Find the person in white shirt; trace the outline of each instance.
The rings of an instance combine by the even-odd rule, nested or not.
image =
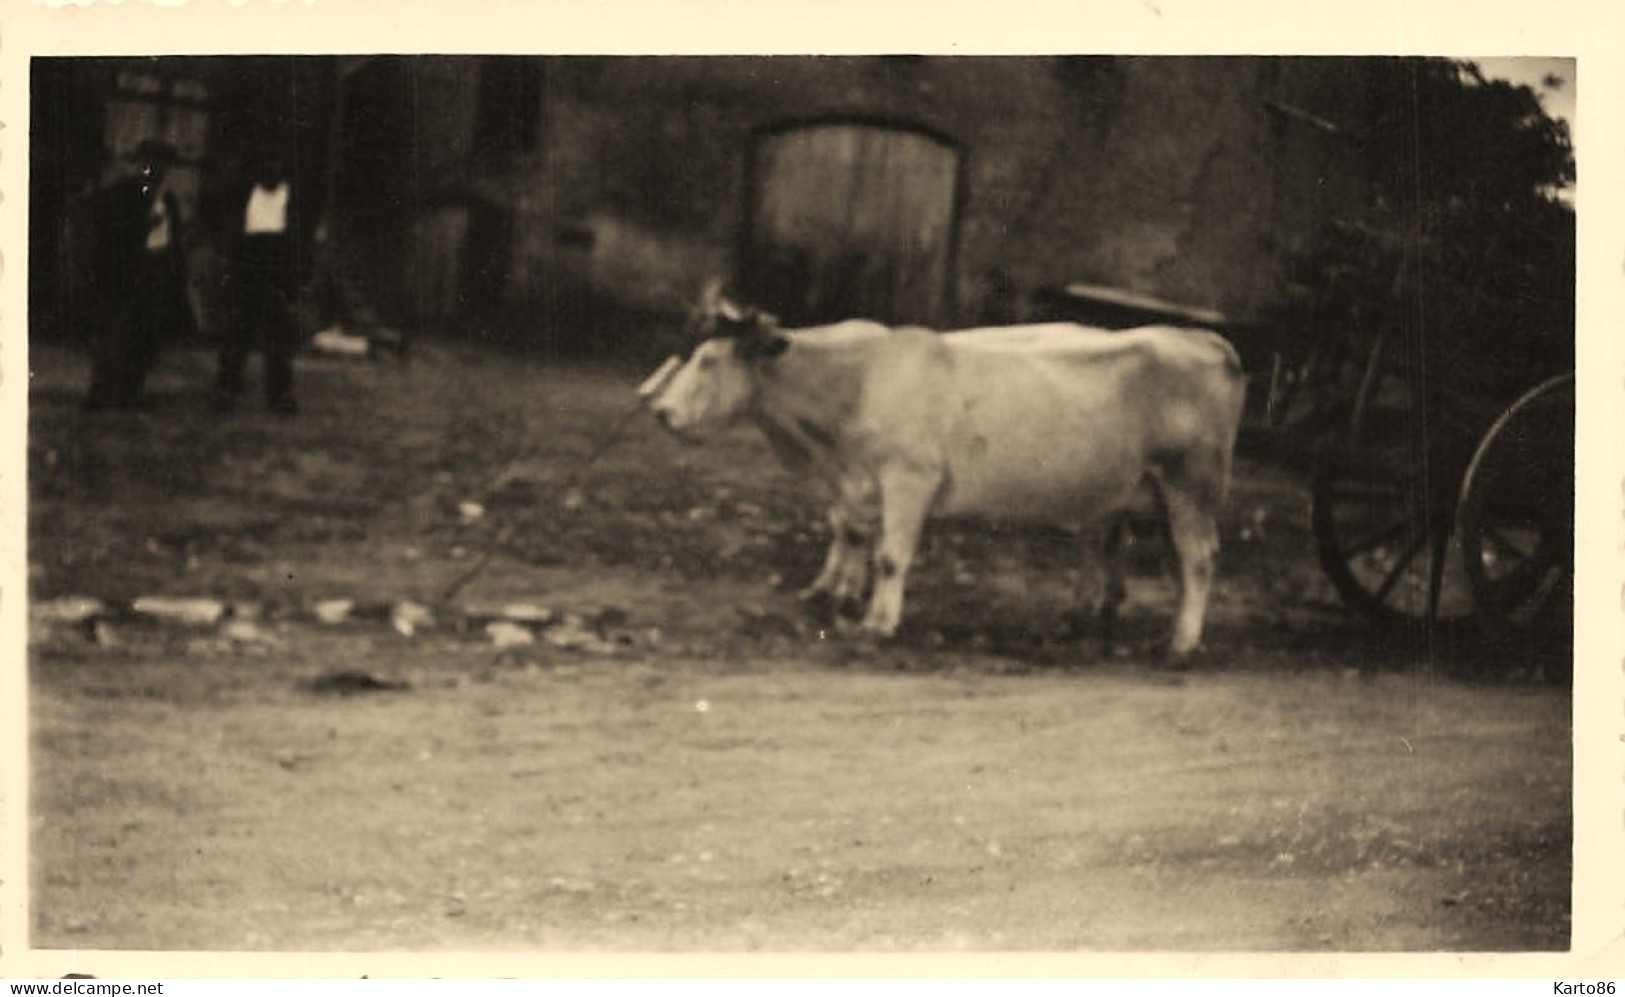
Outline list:
[[[264,387],[269,408],[276,413],[289,416],[297,411],[293,379],[293,358],[300,342],[294,308],[303,276],[304,255],[298,211],[298,197],[280,154],[274,151],[263,158],[252,182],[240,200],[240,212],[236,215],[237,237],[228,272],[234,304],[222,336],[214,405],[217,411],[231,411],[243,390],[247,357],[256,344],[262,349]]]

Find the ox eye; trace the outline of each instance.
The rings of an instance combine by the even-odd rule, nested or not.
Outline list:
[[[704,356],[699,359],[698,364],[701,369],[708,369],[713,368],[716,364],[716,358],[712,356]]]

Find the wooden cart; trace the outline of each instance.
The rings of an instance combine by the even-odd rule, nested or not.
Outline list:
[[[1088,285],[1053,289],[1038,300],[1043,315],[1110,327],[1167,322],[1208,326],[1229,333],[1251,362],[1255,416],[1242,436],[1248,455],[1300,460],[1310,477],[1312,533],[1319,562],[1344,603],[1376,624],[1437,626],[1470,623],[1491,636],[1542,635],[1569,630],[1572,616],[1575,385],[1569,329],[1531,335],[1513,350],[1489,349],[1458,335],[1449,352],[1395,327],[1376,327],[1369,336],[1322,340],[1270,330],[1237,328],[1219,315]]]

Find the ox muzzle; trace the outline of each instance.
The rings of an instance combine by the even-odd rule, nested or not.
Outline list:
[[[637,395],[645,407],[649,409],[662,428],[682,442],[689,445],[698,445],[701,441],[691,434],[673,425],[671,410],[658,402],[659,398],[684,364],[684,359],[677,355],[671,355],[637,388]]]

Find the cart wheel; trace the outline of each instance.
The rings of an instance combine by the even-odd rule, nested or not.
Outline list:
[[[1473,607],[1460,573],[1448,570],[1448,524],[1438,522],[1438,503],[1429,503],[1414,476],[1391,468],[1363,466],[1357,461],[1337,461],[1321,468],[1313,476],[1311,518],[1318,556],[1324,571],[1346,605],[1381,625],[1430,620],[1437,622],[1465,617]]]
[[[1572,373],[1548,380],[1522,396],[1499,417],[1482,439],[1464,477],[1456,512],[1465,572],[1477,610],[1477,620],[1488,634],[1572,632],[1574,501],[1573,482],[1575,387]]]

